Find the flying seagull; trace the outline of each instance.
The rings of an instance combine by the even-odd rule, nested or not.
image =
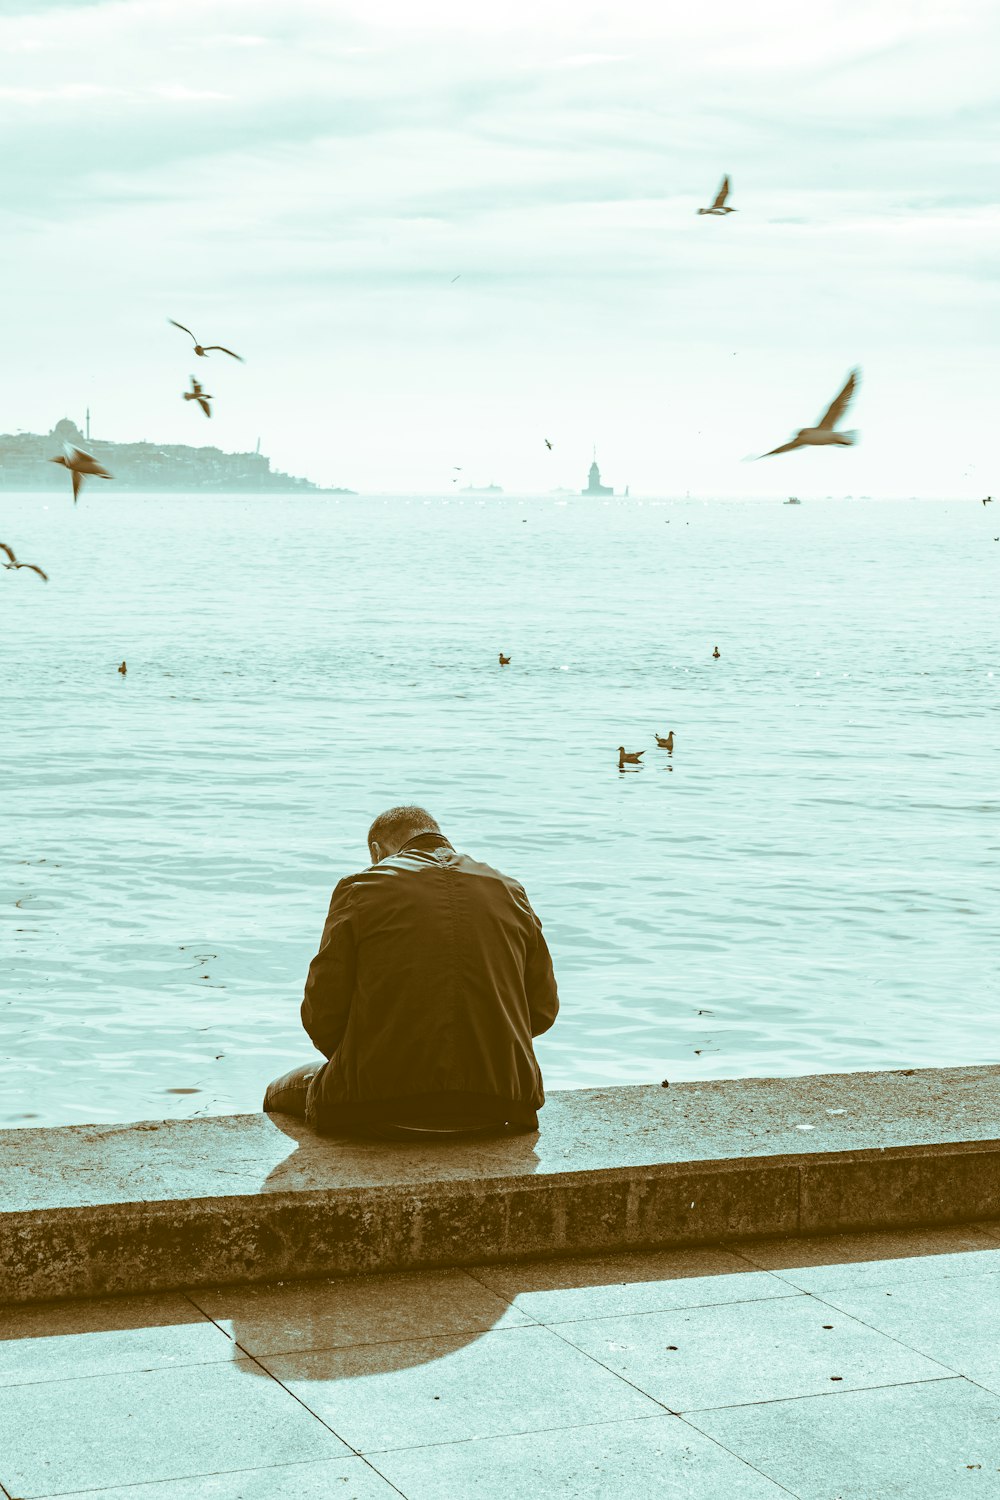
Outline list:
[[[48,576],[41,568],[36,565],[18,561],[13,550],[5,544],[0,543],[0,552],[4,552],[9,560],[2,565],[7,569],[19,569],[26,568],[35,572],[44,581],[48,581]]]
[[[708,208],[700,208],[696,211],[699,215],[723,216],[736,210],[726,205],[726,199],[730,191],[730,181],[728,173],[723,179],[713,204]]]
[[[214,398],[209,393],[205,393],[201,384],[191,375],[191,381],[192,387],[191,391],[182,393],[183,399],[187,401],[195,400],[206,416],[211,418],[211,411],[209,403]]]
[[[551,451],[553,447],[552,443],[549,439],[545,438],[544,440],[546,448]]]
[[[860,368],[855,368],[849,375],[844,386],[815,427],[800,429],[792,440],[759,457],[763,457],[790,451],[803,446],[834,445],[853,445],[857,435],[854,431],[839,432],[835,430],[836,424],[844,414],[860,379]]]
[[[461,278],[461,273],[460,273],[451,279],[451,285],[458,281],[457,280]]]
[[[48,461],[65,466],[71,472],[74,504],[76,504],[84,475],[89,475],[111,479],[112,475],[88,453],[69,443],[64,443],[64,456],[58,456]]]
[[[213,345],[209,346],[201,346],[192,331],[185,326],[172,319],[168,319],[169,323],[185,332],[192,338],[194,345],[194,353],[198,356],[206,357],[209,352],[215,350],[222,352],[244,363],[242,357],[224,346]]]
[[[992,503],[992,495],[982,498],[982,503],[984,506],[989,503]]]

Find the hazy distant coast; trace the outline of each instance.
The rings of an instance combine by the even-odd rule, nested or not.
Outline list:
[[[84,448],[110,470],[117,490],[145,492],[271,493],[354,494],[350,489],[320,487],[308,479],[271,469],[270,458],[258,452],[226,453],[219,448],[149,442],[119,443],[88,437],[69,419],[63,418],[46,434],[26,433],[0,434],[0,491],[58,491],[65,488],[65,471],[47,461],[61,452],[64,442]]]

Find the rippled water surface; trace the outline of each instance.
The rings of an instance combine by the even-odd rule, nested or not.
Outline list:
[[[396,801],[426,802],[455,844],[522,878],[553,947],[563,1010],[537,1048],[548,1087],[995,1061],[1000,1057],[998,848],[1000,550],[989,510],[966,502],[710,503],[130,496],[88,485],[75,512],[67,496],[0,496],[0,537],[52,574],[48,586],[24,570],[0,578],[3,675],[0,733],[4,767],[0,1123],[78,1123],[257,1109],[267,1078],[312,1054],[297,1021],[302,984],[336,879],[367,862],[364,834],[373,813]],[[647,750],[639,772],[618,774],[617,745]],[[653,741],[673,728],[672,757]]]

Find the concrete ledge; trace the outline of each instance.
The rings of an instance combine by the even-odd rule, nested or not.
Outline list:
[[[733,1238],[950,1223],[1000,1216],[1000,1066],[784,1079],[744,1079],[660,1087],[638,1086],[563,1092],[550,1095],[537,1136],[427,1146],[323,1139],[288,1117],[253,1115],[128,1125],[0,1132],[0,1300],[8,1302],[382,1270],[412,1269],[496,1260],[723,1241]]]

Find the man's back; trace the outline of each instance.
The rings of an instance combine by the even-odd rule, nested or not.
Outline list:
[[[321,947],[309,970],[302,1010],[303,1024],[316,1046],[330,1059],[310,1093],[310,1115],[319,1125],[387,1116],[399,1122],[512,1117],[530,1125],[545,1097],[531,1039],[551,1027],[559,1006],[550,956],[539,923],[519,882],[457,851],[439,833],[423,833],[387,859],[341,881],[334,892]]]

